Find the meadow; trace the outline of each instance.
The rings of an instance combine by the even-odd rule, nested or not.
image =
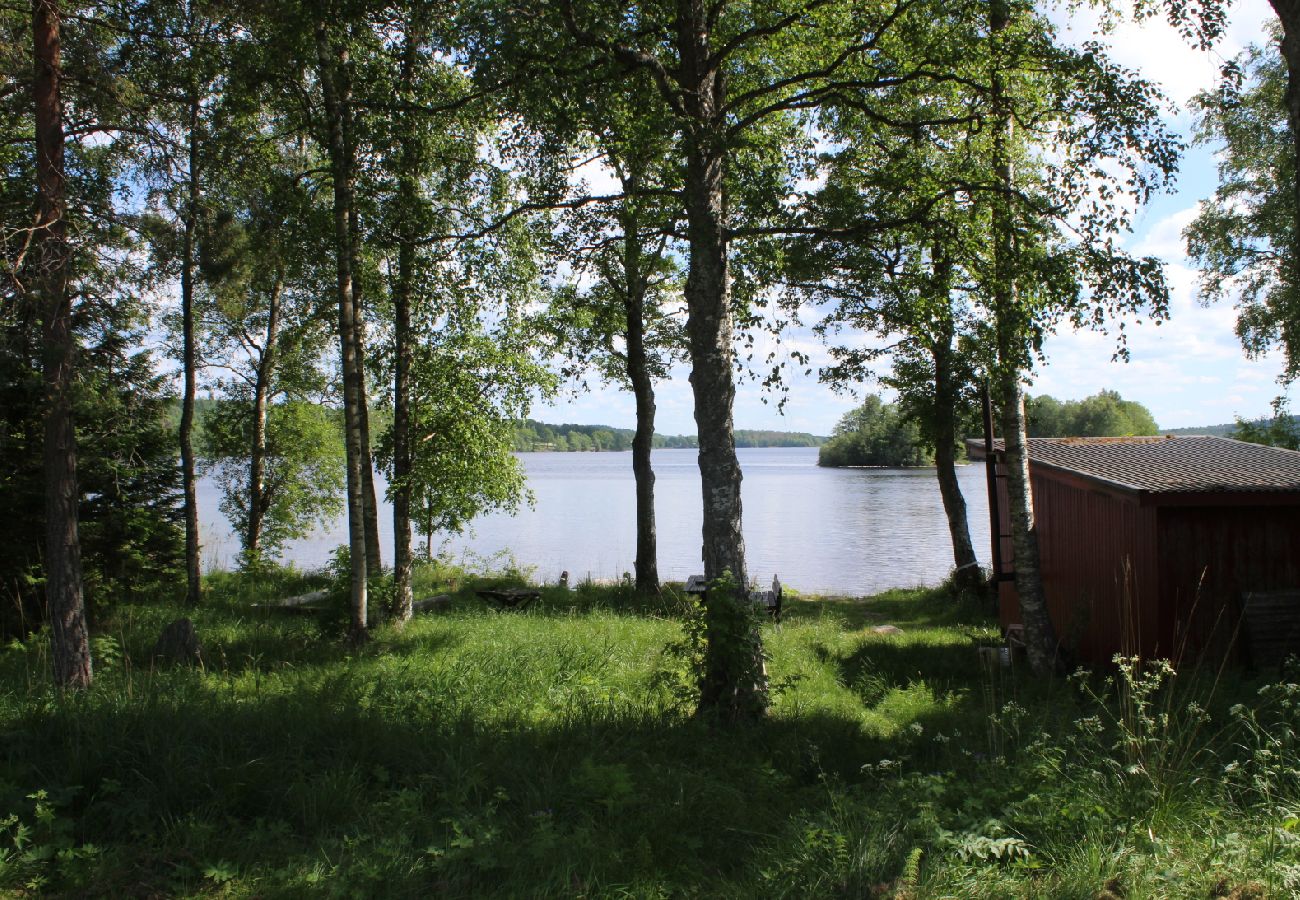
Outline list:
[[[419,615],[402,630],[382,624],[360,648],[346,645],[344,606],[310,615],[252,609],[253,603],[329,585],[329,577],[282,570],[213,576],[202,608],[139,601],[102,614],[93,636],[97,673],[91,690],[64,694],[52,689],[45,634],[0,649],[0,893],[11,896],[885,897],[1248,898],[1292,896],[1300,886],[1300,687],[1279,673],[1196,671],[1127,662],[1107,673],[1037,681],[1020,662],[1005,669],[978,651],[999,637],[982,604],[938,588],[895,591],[869,598],[788,598],[784,621],[763,625],[774,702],[761,725],[729,729],[694,718],[688,635],[694,602],[671,590],[647,602],[620,585],[546,589],[527,612],[496,612],[473,595],[475,586],[518,582],[517,573],[483,578],[436,566],[420,571],[417,596],[451,593],[449,610]],[[149,652],[164,623],[190,614],[204,646],[201,667],[154,664]]]

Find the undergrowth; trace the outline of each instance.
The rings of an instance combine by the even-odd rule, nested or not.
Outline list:
[[[254,610],[253,603],[330,587],[329,578],[279,570],[212,577],[202,608],[148,602],[117,609],[95,633],[96,683],[85,695],[61,694],[49,687],[47,637],[39,634],[0,651],[0,894],[96,896],[1125,897],[1285,897],[1300,889],[1300,686],[1206,677],[1125,659],[1107,672],[1044,684],[1016,669],[983,666],[978,648],[997,640],[977,601],[955,602],[940,590],[897,591],[868,600],[790,599],[785,621],[761,625],[772,695],[770,712],[757,726],[725,727],[695,717],[689,654],[679,651],[693,602],[672,590],[644,599],[626,585],[542,588],[542,600],[526,613],[496,612],[476,597],[475,588],[524,583],[527,573],[506,571],[484,579],[444,564],[417,572],[416,596],[450,595],[449,611],[419,616],[402,630],[382,624],[364,647],[348,646],[326,616]],[[194,669],[156,666],[148,658],[157,632],[179,615],[191,615],[204,645],[204,664]]]

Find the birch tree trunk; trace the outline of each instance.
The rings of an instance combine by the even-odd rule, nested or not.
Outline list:
[[[1041,676],[1053,673],[1057,666],[1057,640],[1047,608],[1041,578],[1031,490],[1022,380],[1026,339],[1019,324],[1024,317],[1018,307],[1014,227],[1011,200],[1015,181],[1011,150],[1014,124],[996,52],[991,81],[994,122],[993,161],[994,175],[1000,189],[993,208],[995,288],[993,301],[998,359],[997,382],[1003,427],[1008,503],[1014,555],[1015,583],[1023,620],[1027,653],[1032,670]],[[996,42],[1009,24],[1008,0],[993,0],[990,6],[990,30]]]
[[[372,454],[365,358],[365,324],[362,307],[361,283],[359,279],[360,241],[356,210],[354,204],[349,216],[349,231],[351,236],[353,284],[354,334],[356,346],[359,392],[359,411],[362,457],[362,480],[367,568],[370,575],[378,575],[382,570],[382,549],[380,543],[378,525],[378,504],[374,481],[374,466]],[[349,170],[355,170],[350,163]]]
[[[712,580],[728,570],[743,589],[747,582],[742,530],[741,473],[735,450],[732,410],[735,396],[732,313],[730,303],[724,193],[725,137],[721,108],[724,96],[721,74],[710,67],[710,48],[706,9],[700,0],[683,0],[690,13],[679,20],[679,50],[682,62],[683,91],[691,114],[686,141],[685,189],[689,262],[685,293],[688,309],[687,328],[692,369],[690,379],[694,396],[703,498],[703,560],[706,578]]]
[[[249,483],[248,516],[245,543],[245,556],[250,564],[260,560],[260,541],[265,517],[268,507],[264,490],[268,408],[275,365],[275,350],[279,331],[281,282],[278,277],[270,292],[267,324],[262,354],[259,360],[254,387],[254,408],[253,429],[249,459]]]
[[[934,356],[936,376],[936,409],[934,438],[936,473],[949,528],[959,587],[977,588],[982,578],[970,534],[966,503],[958,482],[956,466],[957,446],[951,364],[943,350],[937,348]]]
[[[1015,584],[1025,630],[1026,649],[1031,667],[1037,675],[1054,673],[1059,665],[1056,634],[1048,610],[1042,586],[1039,547],[1036,534],[1030,477],[1023,390],[1018,377],[1013,379],[1004,377],[1001,384],[1003,429],[1005,449],[1006,480],[1014,561]]]
[[[703,561],[706,578],[711,581],[729,572],[736,584],[736,597],[709,596],[705,603],[735,604],[744,613],[748,581],[742,532],[741,471],[736,454],[732,411],[735,393],[734,380],[733,322],[730,303],[723,172],[726,158],[725,84],[711,52],[710,18],[704,0],[679,0],[676,39],[680,61],[679,78],[687,117],[685,140],[685,191],[689,264],[685,293],[688,310],[687,328],[703,497]],[[761,717],[768,705],[761,637],[755,627],[750,634],[724,633],[725,624],[744,616],[710,614],[699,710],[733,722]]]
[[[410,414],[410,378],[412,362],[411,303],[416,260],[413,214],[417,198],[418,157],[415,139],[408,134],[402,150],[402,174],[398,184],[399,226],[398,268],[393,291],[394,337],[393,485],[392,486],[394,534],[395,618],[399,625],[409,620],[413,611],[411,493],[408,481],[411,465]],[[407,99],[412,97],[417,48],[414,36],[408,31],[405,40],[401,73],[401,90]],[[401,113],[405,120],[411,113]]]
[[[333,186],[333,219],[339,312],[339,332],[344,405],[348,521],[351,574],[351,633],[354,640],[364,639],[367,627],[367,552],[364,520],[363,449],[361,406],[363,399],[360,365],[356,336],[357,315],[354,307],[352,262],[353,256],[350,222],[352,177],[349,168],[342,105],[347,100],[336,92],[335,53],[329,39],[326,24],[322,21],[315,26],[318,68],[328,129],[328,146]],[[336,54],[345,62],[346,50]]]
[[[382,572],[382,556],[378,527],[378,505],[374,482],[374,468],[372,455],[365,357],[365,328],[361,256],[362,238],[357,206],[354,201],[348,203],[347,217],[354,317],[353,329],[358,377],[359,405],[358,409],[362,459],[361,466],[366,558],[368,574],[374,576]],[[340,105],[345,147],[349,197],[354,198],[357,168],[357,146],[355,113],[351,102],[351,65],[346,53],[340,61],[338,91],[344,101]]]
[[[67,240],[63,111],[61,97],[61,12],[57,0],[33,0],[32,26],[35,67],[33,85],[38,212],[33,237],[34,280],[32,296],[39,305],[42,320],[45,415],[44,441],[46,556],[44,561],[54,679],[60,687],[79,689],[89,687],[93,678],[82,589],[82,573],[78,523],[77,458],[71,396],[75,351],[68,277],[70,251]]]
[[[414,266],[414,248],[411,240],[404,240],[399,248],[398,271],[393,297],[395,358],[393,440],[393,482],[392,491],[394,534],[395,618],[400,625],[410,619],[413,610],[411,496],[408,480],[411,467],[411,452],[409,406],[410,402],[410,374],[412,359],[410,312],[411,284]]]
[[[200,107],[196,89],[192,86],[189,100],[187,197],[182,252],[181,285],[183,393],[179,436],[183,484],[187,586],[186,600],[189,605],[198,605],[201,599],[200,536],[197,503],[195,460],[192,437],[195,415],[197,362],[195,344],[194,297],[195,243],[199,196],[199,155],[200,145],[198,130]]]
[[[636,406],[636,428],[632,443],[633,466],[636,489],[636,542],[635,579],[636,591],[645,594],[658,594],[660,587],[657,566],[657,538],[654,499],[655,476],[651,459],[656,410],[653,383],[649,370],[645,342],[645,297],[647,289],[647,276],[642,270],[642,246],[638,230],[638,217],[633,213],[624,220],[624,248],[626,344],[626,369],[634,394]],[[625,192],[637,190],[635,179],[624,183]]]

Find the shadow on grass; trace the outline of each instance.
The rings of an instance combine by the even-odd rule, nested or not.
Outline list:
[[[911,639],[907,640],[877,638],[865,640],[847,655],[834,654],[823,647],[817,647],[814,651],[822,662],[836,666],[842,682],[856,690],[866,705],[873,705],[885,691],[923,681],[932,686],[939,694],[969,688],[979,683],[981,676],[979,655],[974,642],[968,644]]]
[[[511,692],[496,674],[530,666],[527,643],[505,644],[500,666],[484,663],[476,690],[458,665],[435,662],[468,634],[490,634],[496,617],[572,618],[599,611],[672,618],[690,601],[672,593],[647,600],[629,592],[544,589],[542,601],[527,612],[490,611],[468,582],[454,594],[448,622],[397,636],[382,631],[371,647],[353,652],[310,617],[251,613],[234,599],[192,612],[209,654],[208,674],[186,670],[136,671],[128,686],[113,672],[92,693],[11,705],[0,750],[0,809],[23,810],[30,791],[49,789],[78,844],[94,843],[104,852],[63,872],[55,889],[78,895],[190,894],[211,891],[229,879],[260,895],[553,896],[623,891],[629,895],[734,894],[740,884],[759,889],[775,848],[797,846],[800,824],[833,815],[837,798],[827,784],[861,782],[863,766],[916,751],[919,737],[983,713],[972,667],[960,632],[925,630],[964,619],[947,598],[904,592],[875,601],[821,601],[835,616],[851,625],[889,615],[917,633],[891,638],[868,636],[838,652],[814,646],[814,656],[871,709],[909,701],[905,692],[923,679],[939,700],[891,710],[900,737],[870,737],[854,711],[779,714],[753,727],[725,731],[683,717],[669,704],[584,691],[589,674],[599,688],[605,649],[556,665],[555,683],[506,701],[484,699],[492,687]],[[125,637],[131,655],[148,652],[147,637],[176,608],[138,609],[135,632]],[[888,858],[877,875],[894,878],[899,860]],[[816,617],[806,600],[791,621]],[[571,636],[552,655],[574,654]],[[510,640],[533,640],[536,633],[525,628]]]
[[[350,893],[551,896],[640,882],[675,889],[754,878],[767,862],[762,847],[780,836],[792,816],[818,813],[829,800],[821,780],[829,759],[860,767],[857,728],[836,717],[808,716],[729,731],[670,716],[614,717],[596,706],[550,727],[482,719],[435,692],[386,692],[347,674],[250,702],[205,684],[196,673],[176,673],[140,688],[133,703],[69,697],[25,717],[1,753],[7,775],[1,799],[18,809],[20,792],[42,787],[73,799],[66,808],[79,840],[106,850],[64,887],[75,894],[191,893],[212,885],[213,869],[250,879],[260,893],[278,895],[318,888]]]

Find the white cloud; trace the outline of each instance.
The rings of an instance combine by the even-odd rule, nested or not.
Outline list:
[[[1185,243],[1182,234],[1195,218],[1199,211],[1199,204],[1195,204],[1170,214],[1148,226],[1140,238],[1136,238],[1130,241],[1130,251],[1136,255],[1147,256],[1157,256],[1171,262],[1185,259]]]
[[[1108,48],[1109,54],[1116,63],[1137,72],[1154,82],[1179,107],[1178,119],[1187,120],[1187,104],[1194,95],[1217,86],[1222,61],[1234,56],[1248,45],[1266,40],[1265,25],[1276,19],[1266,0],[1245,0],[1231,7],[1228,32],[1212,52],[1201,51],[1193,47],[1159,15],[1138,23],[1130,19],[1118,23],[1110,34],[1096,35],[1103,14],[1095,7],[1085,6],[1071,15],[1058,5],[1050,15],[1062,28],[1063,37],[1071,41],[1098,40]]]

